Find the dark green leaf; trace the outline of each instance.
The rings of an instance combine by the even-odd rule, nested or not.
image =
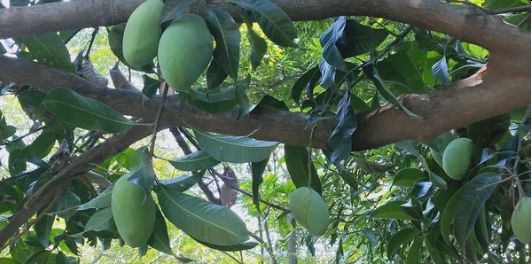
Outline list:
[[[366,26],[362,25],[356,21],[351,19],[348,19],[345,24],[345,28],[341,37],[337,40],[336,45],[341,54],[343,58],[353,57],[362,54],[367,53],[374,50],[385,40],[389,33],[384,29],[376,29]]]
[[[410,244],[414,236],[418,236],[419,232],[416,228],[408,227],[397,232],[392,236],[390,238],[387,243],[387,255],[389,260],[393,259],[393,256],[400,250],[402,245],[405,244]]]
[[[319,67],[313,67],[302,75],[294,84],[291,91],[291,97],[295,102],[299,104],[302,91],[306,91],[308,95],[313,93],[311,92],[314,88],[321,77],[321,72],[319,71]]]
[[[74,71],[74,67],[70,60],[70,55],[63,41],[56,32],[51,32],[38,35],[23,37],[21,38],[21,42],[27,47],[30,52],[32,57],[38,61],[48,65],[67,71],[72,72]]]
[[[445,85],[450,83],[448,73],[448,68],[446,60],[447,60],[445,56],[442,59],[435,63],[432,67],[432,72],[434,76],[440,83],[445,84]]]
[[[113,230],[115,229],[115,225],[113,219],[112,212],[110,207],[106,207],[108,208],[101,209],[97,211],[89,219],[85,225],[84,230],[84,232],[93,231],[100,231]]]
[[[236,80],[238,79],[238,70],[240,50],[240,40],[241,38],[238,24],[233,19],[230,14],[221,9],[213,8],[208,10],[207,11],[207,23],[216,41],[216,47],[213,55],[218,65],[222,67],[229,76]]]
[[[201,132],[196,130],[195,133],[198,143],[203,151],[207,152],[209,155],[217,160],[237,163],[256,162],[269,158],[271,152],[278,143],[276,142],[263,141],[241,136],[229,136],[221,135],[205,132]]]
[[[425,178],[426,176],[422,171],[416,168],[406,168],[399,171],[399,172],[395,177],[393,183],[393,185],[399,186],[410,187],[408,188],[414,187],[415,183],[419,180]]]
[[[213,249],[221,251],[242,251],[251,249],[258,245],[258,243],[249,240],[241,243],[227,246],[221,246],[212,244],[192,238],[196,241],[201,244]]]
[[[254,70],[259,66],[267,50],[267,44],[265,40],[261,37],[252,29],[252,25],[250,24],[246,24],[247,26],[247,37],[251,47],[250,60],[253,71]]]
[[[338,104],[336,118],[336,126],[328,140],[328,146],[332,149],[332,153],[330,158],[332,162],[338,166],[344,160],[348,157],[351,152],[351,136],[355,131],[357,127],[357,121],[355,113],[351,106],[351,97],[350,92],[346,90],[343,97]]]
[[[406,260],[406,264],[419,264],[421,256],[422,244],[423,241],[421,236],[416,236],[411,246],[410,247]]]
[[[275,43],[281,46],[289,47],[294,46],[293,40],[297,37],[297,32],[292,22],[286,13],[280,8],[268,0],[227,0],[227,2],[231,2],[236,4],[247,10],[252,11],[263,31],[268,38]]]
[[[287,169],[293,182],[296,187],[300,187],[309,186],[317,192],[321,194],[322,188],[320,180],[313,163],[306,148],[298,146],[285,144],[285,161]]]
[[[261,212],[259,202],[259,189],[260,185],[263,181],[263,177],[262,176],[266,167],[268,163],[269,159],[265,159],[265,160],[257,162],[252,162],[251,164],[252,178],[252,188],[253,202],[256,208],[259,213]]]
[[[218,164],[219,162],[207,154],[207,153],[200,150],[200,151],[195,152],[173,160],[169,161],[172,166],[177,169],[183,171],[191,171],[206,170]]]
[[[161,82],[158,80],[152,78],[147,75],[143,75],[143,82],[144,86],[142,90],[142,92],[146,97],[151,98],[156,94],[161,85]]]
[[[232,211],[226,207],[209,203],[201,199],[181,193],[169,188],[160,188],[157,193],[161,208],[165,216],[178,228],[187,234],[194,238],[207,243],[220,246],[229,246],[241,243],[248,239],[248,232],[244,222]]]
[[[212,89],[217,87],[221,85],[227,77],[228,75],[224,69],[223,69],[215,59],[213,59],[210,64],[207,70],[206,76],[207,80],[207,87],[208,89]]]
[[[343,36],[346,23],[346,16],[341,16],[330,26],[326,32],[321,35],[320,39],[320,43],[322,47],[323,53],[323,58],[327,64],[335,68],[340,70],[345,71],[347,68],[341,53],[336,44],[338,40]],[[322,75],[326,76],[325,75],[322,69]]]
[[[191,89],[188,94],[183,93],[183,96],[189,103],[206,112],[213,113],[217,113],[226,112],[232,109],[234,109],[237,104],[237,101],[235,97],[235,91],[234,87],[229,86],[225,85],[221,85],[212,89]]]
[[[157,250],[167,254],[172,254],[172,251],[170,245],[167,227],[165,220],[162,214],[158,208],[156,211],[156,218],[153,232],[151,236],[147,242],[147,244],[153,248],[157,249]]]
[[[496,188],[501,180],[501,175],[489,172],[484,172],[475,177],[463,187],[463,189],[460,200],[464,201],[457,204],[455,209],[453,221],[454,221],[453,228],[454,234],[459,244],[463,247],[474,229],[475,222],[477,221],[480,210]]]
[[[159,180],[159,187],[167,188],[175,190],[179,192],[183,192],[189,189],[202,179],[204,172],[205,171],[200,171],[202,172],[197,172],[190,174],[192,175],[183,176],[171,179],[167,179]]]
[[[151,157],[151,153],[149,152],[148,147],[143,147],[136,151],[140,153],[140,162],[135,169],[129,172],[128,175],[124,175],[129,178],[127,180],[132,183],[139,185],[147,191],[151,190],[154,184],[155,180],[155,175],[154,171]]]
[[[429,174],[429,178],[434,185],[442,189],[446,189],[447,188],[447,184],[444,179],[443,179],[439,176],[430,170],[429,166],[426,160],[417,149],[411,141],[402,141],[395,144],[397,147],[417,157],[425,169]]]
[[[131,128],[133,123],[108,106],[90,98],[84,97],[67,88],[56,88],[49,93],[42,102],[45,107],[51,112],[66,122],[78,127],[90,130],[99,130],[111,133],[122,132]]]
[[[110,186],[104,191],[96,197],[88,202],[83,204],[78,207],[78,210],[96,209],[100,209],[104,208],[112,206],[111,205],[112,190],[113,186]]]
[[[406,220],[415,220],[415,217],[408,213],[408,210],[402,205],[406,203],[402,201],[391,201],[377,208],[371,215],[375,218],[389,219]]]
[[[165,22],[173,20],[178,17],[182,15],[186,10],[190,4],[194,3],[197,0],[166,0],[165,5],[161,19],[161,23],[165,23]]]
[[[50,242],[50,238],[49,240],[51,229],[52,227],[55,219],[55,215],[51,216],[47,215],[44,215],[39,221],[35,223],[34,229],[36,234],[36,238],[40,245],[45,248],[49,246]]]
[[[451,226],[453,219],[455,210],[462,196],[463,188],[460,188],[459,190],[455,192],[451,198],[448,201],[442,214],[440,221],[440,229],[444,242],[450,245],[450,241],[449,237],[451,233]]]

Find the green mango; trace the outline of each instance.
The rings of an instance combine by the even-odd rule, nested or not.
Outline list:
[[[213,38],[203,18],[196,15],[184,15],[174,20],[163,33],[159,42],[158,57],[160,68],[163,76],[169,85],[176,90],[181,91],[188,91],[192,85],[206,69],[213,56]]]
[[[133,247],[137,247],[147,242],[153,232],[156,216],[156,206],[150,194],[145,191],[142,187],[127,180],[129,175],[123,175],[115,184],[112,191],[111,206],[113,218],[119,233],[125,243]]]
[[[526,244],[531,242],[531,197],[522,197],[518,202],[512,214],[511,221],[511,226],[515,236],[522,242]]]
[[[157,51],[159,40],[161,34],[160,21],[164,6],[163,2],[160,0],[147,0],[135,9],[127,21],[123,36],[122,46],[124,58],[130,66],[136,69],[139,69],[152,62],[153,58],[157,55]]]
[[[318,236],[323,235],[326,231],[330,221],[330,215],[328,211],[327,205],[320,195],[312,189],[307,187],[300,187],[290,194],[289,198],[290,208],[297,222],[306,228],[311,235]]]
[[[446,174],[451,178],[455,180],[462,180],[467,173],[471,164],[474,147],[473,141],[467,138],[459,138],[450,142],[445,149],[443,154],[442,161],[443,168]]]

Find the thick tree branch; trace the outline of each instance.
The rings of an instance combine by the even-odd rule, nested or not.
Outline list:
[[[451,5],[443,1],[429,0],[331,0],[327,1],[317,0],[272,0],[280,7],[294,20],[315,20],[344,15],[363,15],[387,18],[431,30],[443,32],[463,40],[485,47],[491,51],[520,52],[528,50],[530,46],[530,34],[523,31],[516,27],[507,24],[500,18],[470,4],[458,5]],[[57,2],[26,7],[16,7],[0,9],[0,38],[4,38],[36,34],[42,32],[117,24],[126,21],[131,12],[144,0],[85,0],[83,1]],[[20,23],[20,18],[24,18],[24,23]],[[214,1],[213,5],[222,5]]]

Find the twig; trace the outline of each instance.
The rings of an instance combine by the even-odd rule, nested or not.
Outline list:
[[[33,130],[32,130],[27,133],[16,138],[8,142],[4,143],[0,143],[0,146],[7,145],[13,143],[22,139],[39,131],[44,129],[47,126],[45,125]]]
[[[165,84],[163,94],[162,100],[159,106],[155,121],[153,128],[153,132],[150,144],[150,155],[153,156],[154,152],[156,136],[158,131],[159,126],[159,122],[161,118],[165,102],[167,97],[168,91],[168,84]]]
[[[265,217],[264,226],[264,228],[267,240],[268,248],[267,247],[268,254],[269,252],[272,259],[272,263],[274,264],[277,264],[277,261],[273,252],[273,247],[271,239],[267,222]]]
[[[488,11],[488,13],[493,14],[513,13],[516,12],[530,12],[531,5],[526,5],[524,6],[519,6],[503,8],[491,10]]]
[[[84,57],[87,58],[89,57],[90,51],[92,47],[96,36],[99,30],[100,29],[96,27],[93,32],[91,36],[91,39],[88,46],[86,53]]]

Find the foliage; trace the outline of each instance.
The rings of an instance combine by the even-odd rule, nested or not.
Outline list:
[[[158,136],[155,149],[144,140],[92,167],[74,179],[10,241],[2,260],[11,263],[76,263],[88,261],[87,252],[97,252],[96,263],[106,251],[118,255],[121,262],[152,260],[213,263],[276,261],[285,263],[291,254],[306,263],[410,263],[513,262],[530,260],[530,246],[517,240],[510,226],[513,209],[519,198],[530,197],[530,111],[523,109],[449,131],[430,142],[407,141],[362,152],[351,152],[351,137],[357,128],[357,115],[391,103],[412,118],[420,118],[397,98],[399,94],[432,92],[469,76],[488,62],[488,52],[481,47],[452,37],[384,19],[367,17],[338,17],[331,20],[293,23],[281,9],[267,0],[230,0],[225,2],[235,8],[238,18],[219,8],[207,9],[204,18],[215,41],[213,57],[201,77],[187,93],[178,95],[186,102],[205,112],[234,114],[235,120],[248,118],[263,107],[308,114],[308,129],[331,117],[337,118],[327,146],[321,150],[252,139],[253,133],[248,136],[230,136],[180,127]],[[0,153],[3,177],[0,182],[0,226],[4,227],[23,207],[24,202],[73,160],[94,150],[112,135],[118,135],[138,126],[152,126],[124,116],[112,108],[67,87],[59,87],[46,94],[33,87],[21,86],[0,82],[3,99],[0,103]],[[32,60],[69,72],[80,70],[70,58],[75,56],[94,65],[95,74],[103,75],[116,60],[130,72],[122,53],[123,25],[115,25],[106,29],[57,32],[0,41],[0,52]],[[110,208],[113,183],[123,176],[144,188],[146,195],[156,197],[156,223],[149,240],[135,250],[125,246],[116,229]],[[312,236],[290,212],[289,195],[300,187],[311,187],[330,215],[330,223],[323,236]],[[441,157],[450,138],[469,138],[473,142],[472,161],[463,178],[449,177],[441,166]],[[132,73],[131,83],[141,88],[147,99],[154,97],[163,82],[155,63]],[[161,19],[161,29],[165,29],[195,1],[167,0]],[[527,4],[521,1],[480,0],[473,3],[489,9]],[[510,23],[521,23],[512,15],[503,16]],[[29,5],[22,1],[11,1],[11,5]],[[290,244],[295,242],[297,250],[291,253]],[[519,26],[529,30],[529,22]],[[234,202],[225,204],[227,196]]]

